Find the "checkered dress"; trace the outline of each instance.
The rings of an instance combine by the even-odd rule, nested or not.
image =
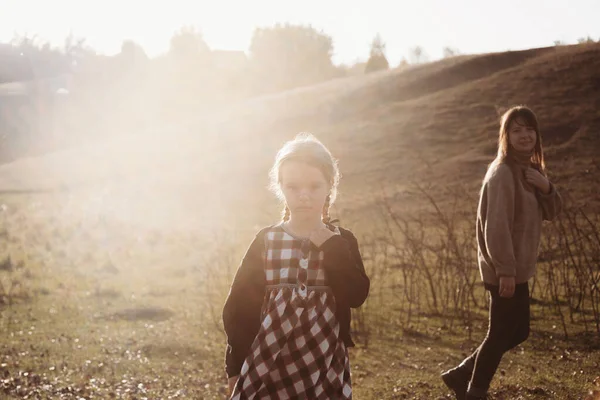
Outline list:
[[[267,289],[263,306],[261,326],[243,366],[231,399],[352,399],[349,359],[346,346],[340,336],[340,327],[335,315],[335,300],[326,280],[325,272],[322,266],[323,252],[316,249],[307,239],[303,240],[288,234],[280,224],[265,233],[265,269]]]

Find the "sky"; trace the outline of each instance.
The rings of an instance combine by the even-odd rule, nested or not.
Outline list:
[[[0,42],[7,42],[16,34],[34,34],[59,47],[69,33],[82,38],[98,52],[109,55],[118,53],[123,40],[133,40],[141,45],[150,57],[166,52],[172,34],[184,25],[192,25],[202,32],[210,48],[214,49],[247,51],[254,28],[271,26],[277,23],[309,24],[331,36],[334,42],[334,62],[349,64],[367,59],[372,38],[379,32],[386,44],[388,60],[392,66],[398,64],[416,46],[421,46],[430,60],[441,58],[444,47],[448,46],[467,54],[513,50],[550,46],[557,40],[567,43],[576,43],[578,38],[590,36],[595,40],[600,40],[600,0],[572,0],[568,1],[546,0],[410,0],[293,0],[158,0],[154,3],[140,0],[0,0]]]

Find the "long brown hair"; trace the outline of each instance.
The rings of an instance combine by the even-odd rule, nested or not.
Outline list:
[[[509,135],[509,128],[513,122],[522,125],[533,128],[536,133],[536,143],[531,158],[531,162],[534,168],[538,169],[541,173],[545,173],[545,163],[541,137],[538,120],[534,112],[529,108],[522,105],[511,107],[502,115],[501,120],[498,138],[498,148],[496,157],[490,165],[490,168],[504,162],[510,160],[509,156],[514,150],[510,144]]]

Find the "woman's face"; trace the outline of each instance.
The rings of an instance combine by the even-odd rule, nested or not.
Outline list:
[[[513,148],[519,152],[528,153],[534,149],[537,139],[537,134],[533,127],[527,126],[521,119],[515,119],[509,124],[508,131],[509,142],[512,148]]]

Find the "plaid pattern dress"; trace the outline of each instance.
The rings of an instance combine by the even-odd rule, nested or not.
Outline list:
[[[324,253],[316,249],[309,240],[295,237],[284,230],[283,226],[276,225],[265,233],[265,271],[267,290],[261,314],[262,322],[249,354],[243,364],[239,378],[231,397],[232,400],[254,399],[352,399],[349,359],[346,346],[340,336],[340,326],[335,316],[335,299],[327,283],[322,263]]]

